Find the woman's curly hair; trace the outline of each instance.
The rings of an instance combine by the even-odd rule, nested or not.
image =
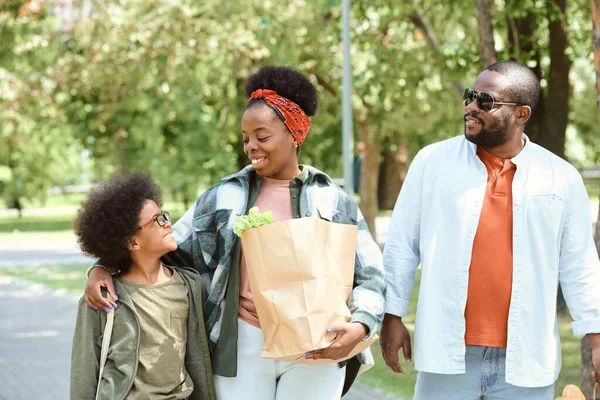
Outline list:
[[[116,175],[107,180],[94,186],[82,202],[74,222],[74,231],[81,249],[87,255],[100,258],[103,264],[113,266],[123,272],[129,269],[132,260],[128,248],[128,242],[139,230],[139,217],[146,200],[153,200],[159,207],[162,202],[160,189],[158,185],[154,183],[149,174],[144,172],[137,172],[124,176]]]
[[[318,97],[316,88],[309,79],[299,72],[289,67],[283,67],[265,66],[249,77],[245,87],[245,92],[248,99],[254,91],[260,89],[267,89],[275,91],[278,95],[286,98],[297,104],[309,116],[315,116],[318,106]],[[263,99],[256,99],[249,102],[247,108],[250,108],[256,104],[264,103]]]

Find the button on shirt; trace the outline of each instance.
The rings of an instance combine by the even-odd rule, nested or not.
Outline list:
[[[526,143],[522,151],[510,161],[517,166],[512,185],[513,245],[513,263],[511,297],[508,318],[506,362],[506,382],[517,386],[528,387],[548,386],[556,380],[560,371],[560,348],[556,312],[556,296],[559,279],[573,319],[572,327],[575,336],[600,332],[600,261],[593,241],[589,201],[581,176],[573,166],[532,142],[524,136]],[[477,155],[477,147],[461,136],[425,147],[416,156],[411,165],[394,210],[384,254],[384,263],[387,279],[386,312],[403,317],[406,313],[417,266],[421,264],[422,272],[415,327],[415,368],[420,371],[443,374],[460,374],[465,372],[465,313],[474,240],[482,210],[488,175],[485,165]]]

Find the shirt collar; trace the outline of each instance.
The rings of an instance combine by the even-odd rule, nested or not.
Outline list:
[[[301,171],[300,174],[293,180],[299,180],[302,184],[305,183],[305,182],[309,175],[309,170],[303,165],[299,165],[299,167]]]

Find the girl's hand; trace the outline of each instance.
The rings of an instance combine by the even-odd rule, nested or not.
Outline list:
[[[347,356],[354,347],[368,335],[368,328],[360,322],[349,322],[336,325],[328,329],[326,333],[335,335],[335,338],[330,346],[326,348],[316,350],[306,353],[305,358],[308,359],[324,359],[339,360]]]

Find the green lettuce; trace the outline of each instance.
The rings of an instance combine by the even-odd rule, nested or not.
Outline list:
[[[234,225],[234,233],[240,237],[243,232],[250,229],[266,225],[275,223],[276,222],[272,216],[271,211],[266,212],[261,214],[258,207],[254,207],[249,210],[248,215],[238,217]]]

